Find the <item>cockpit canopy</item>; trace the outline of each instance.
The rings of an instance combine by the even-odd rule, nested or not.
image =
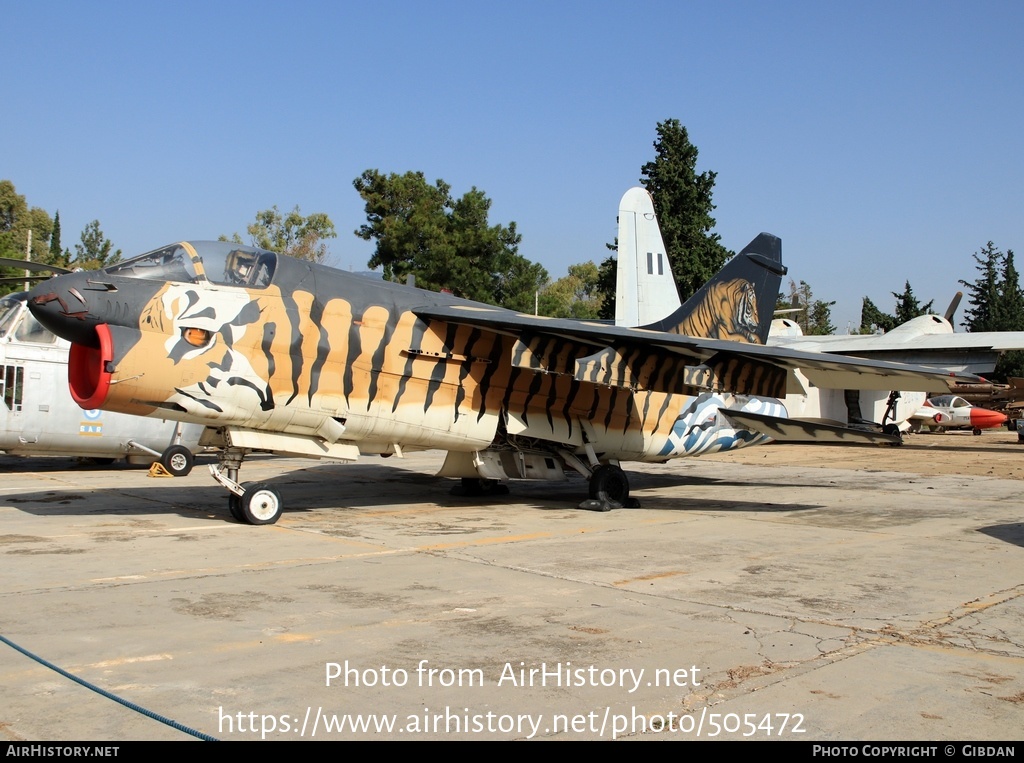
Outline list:
[[[264,288],[270,284],[277,262],[277,255],[269,251],[225,241],[198,241],[172,244],[106,268],[108,274],[152,280],[196,283],[204,281],[227,286],[240,286],[250,288]]]
[[[934,407],[954,408],[968,408],[972,407],[970,403],[961,397],[953,395],[945,395],[931,398],[927,401]]]

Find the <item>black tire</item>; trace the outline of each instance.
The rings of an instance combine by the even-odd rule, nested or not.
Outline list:
[[[257,525],[273,524],[277,522],[281,515],[283,508],[281,497],[277,490],[263,483],[258,483],[247,487],[243,495],[240,499],[240,509],[244,516],[244,521],[250,524]]]
[[[628,479],[624,471],[616,465],[606,464],[596,468],[591,475],[589,483],[589,494],[592,499],[599,499],[603,497],[624,505],[629,496],[629,486]]]
[[[459,489],[457,493],[458,495],[471,497],[484,495],[484,480],[480,478],[473,478],[463,477],[460,482]]]
[[[232,517],[237,521],[244,524],[247,521],[244,513],[241,507],[241,497],[232,493],[229,496],[228,506]]]
[[[191,451],[186,447],[179,445],[171,445],[164,451],[159,460],[162,465],[175,477],[184,477],[190,473],[194,465],[194,457]]]

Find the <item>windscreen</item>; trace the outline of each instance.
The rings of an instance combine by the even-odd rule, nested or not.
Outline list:
[[[175,244],[161,248],[104,269],[108,274],[156,280],[198,283],[204,279],[216,284],[254,288],[265,288],[270,282],[276,266],[276,256],[273,252],[223,241],[201,241]],[[197,263],[193,258],[193,251],[198,259]]]

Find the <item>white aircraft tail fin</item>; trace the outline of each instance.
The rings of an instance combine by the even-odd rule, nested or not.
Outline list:
[[[666,250],[655,214],[653,200],[650,193],[641,187],[633,187],[626,191],[620,202],[618,217],[618,250],[615,325],[633,327],[655,322],[675,312],[681,305],[674,277],[667,257]]]
[[[782,278],[787,269],[781,264],[781,239],[763,232],[733,258],[706,284],[684,304],[680,303],[677,289],[657,220],[651,195],[643,188],[636,187],[628,190],[620,201],[615,324],[621,326],[640,327],[693,336],[765,344]]]

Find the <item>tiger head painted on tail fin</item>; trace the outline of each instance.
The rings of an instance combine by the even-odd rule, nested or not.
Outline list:
[[[734,279],[727,282],[719,282],[712,284],[710,289],[705,292],[701,301],[696,307],[681,323],[670,329],[672,333],[708,338],[757,344],[762,343],[758,335],[760,321],[755,288],[748,280]]]
[[[644,325],[646,329],[705,338],[766,345],[772,318],[773,308],[786,269],[781,263],[781,239],[770,234],[761,233],[738,254],[730,259],[716,275],[682,305],[661,305],[661,309],[673,312],[660,320]],[[764,312],[758,307],[765,304]]]

